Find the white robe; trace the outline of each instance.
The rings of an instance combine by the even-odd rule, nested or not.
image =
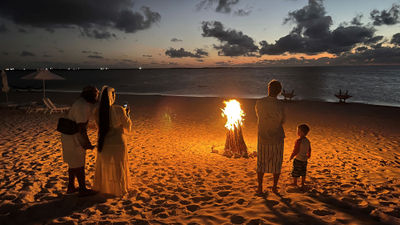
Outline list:
[[[120,106],[112,105],[110,108],[110,129],[105,138],[104,144],[101,152],[97,152],[97,157],[95,169],[94,184],[94,189],[104,193],[112,194],[117,196],[121,196],[127,192],[129,183],[128,153],[127,150],[125,134],[131,132],[131,127],[132,123],[130,119],[125,113],[125,109]]]
[[[70,168],[77,168],[85,166],[86,150],[82,148],[82,147],[78,139],[79,134],[69,135],[65,134],[61,134],[61,138],[63,153],[63,160],[67,163]],[[92,115],[93,113],[94,104],[89,103],[85,100],[83,98],[79,98],[78,100],[74,102],[69,112],[67,117],[77,123],[86,123]]]

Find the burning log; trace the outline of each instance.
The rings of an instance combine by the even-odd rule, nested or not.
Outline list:
[[[340,88],[339,93],[335,94],[335,98],[336,96],[339,100],[339,103],[345,103],[347,99],[352,97],[352,96],[348,94],[348,90],[347,89],[345,93],[342,93],[341,89]]]
[[[244,113],[240,107],[240,103],[235,100],[231,100],[226,102],[224,102],[226,106],[223,110],[222,116],[227,117],[227,121],[225,125],[227,129],[225,147],[223,155],[229,157],[233,157],[237,158],[242,157],[248,157],[247,147],[244,140],[241,126],[242,124]]]

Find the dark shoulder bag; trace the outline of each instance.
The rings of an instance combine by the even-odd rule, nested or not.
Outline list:
[[[64,134],[71,135],[76,134],[78,131],[78,126],[76,122],[67,118],[59,118],[57,126],[57,131],[58,131]]]

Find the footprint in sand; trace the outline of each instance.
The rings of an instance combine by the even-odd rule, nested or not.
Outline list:
[[[231,192],[232,191],[221,191],[217,193],[220,197],[224,197],[228,196]]]
[[[333,215],[337,214],[335,212],[326,210],[315,210],[314,209],[313,214],[315,214],[319,216]]]
[[[243,224],[246,220],[244,217],[236,215],[232,215],[234,216],[231,216],[230,221],[231,219],[231,223],[236,224]]]
[[[186,209],[192,212],[194,212],[198,210],[199,208],[200,210],[200,206],[196,205],[189,205],[185,207],[188,208]]]
[[[274,206],[279,204],[279,202],[274,200],[267,200],[269,199],[265,200],[265,204],[269,207],[272,208],[270,207],[274,207]]]

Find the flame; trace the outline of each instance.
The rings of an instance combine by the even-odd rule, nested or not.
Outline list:
[[[227,118],[227,123],[226,121],[225,127],[230,130],[233,130],[236,126],[236,128],[240,125],[242,125],[243,118],[241,118],[245,115],[243,111],[240,106],[240,104],[237,100],[233,99],[232,99],[228,101],[224,101],[225,106],[226,105],[224,109],[221,109],[223,113],[221,114],[222,116]]]

